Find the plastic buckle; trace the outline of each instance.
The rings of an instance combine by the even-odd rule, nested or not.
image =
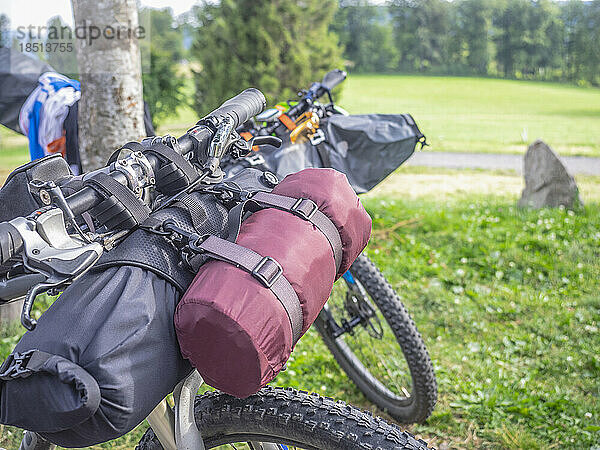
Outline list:
[[[252,275],[260,281],[266,288],[271,288],[274,284],[280,277],[283,273],[283,270],[281,266],[276,260],[268,256],[264,258],[256,265],[252,271]],[[272,263],[277,269],[275,273],[268,278],[265,274],[260,271],[263,269],[267,263]]]
[[[290,212],[306,220],[310,220],[318,210],[316,203],[309,199],[305,198],[299,198],[295,203],[290,209]],[[307,206],[311,209],[308,212],[305,210],[305,206]]]
[[[14,353],[10,355],[0,368],[0,379],[5,380],[20,378],[25,378],[31,374],[31,370],[26,367],[35,351],[36,350],[30,350],[22,353]]]

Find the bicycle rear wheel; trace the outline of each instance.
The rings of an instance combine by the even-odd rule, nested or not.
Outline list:
[[[201,432],[207,449],[244,449],[255,450],[263,448],[259,443],[274,443],[269,448],[286,449],[299,448],[309,450],[363,450],[367,448],[423,450],[428,448],[426,443],[379,418],[341,402],[289,388],[266,387],[256,394],[244,399],[239,399],[220,393],[209,393],[196,397],[195,408],[196,422]],[[138,444],[138,450],[157,450],[162,448],[152,429],[148,430]]]
[[[366,255],[360,255],[342,279],[337,282],[331,296],[315,324],[325,343],[343,369],[370,401],[402,423],[424,422],[432,412],[437,399],[437,387],[433,366],[422,338],[409,314],[396,293],[372,261]]]

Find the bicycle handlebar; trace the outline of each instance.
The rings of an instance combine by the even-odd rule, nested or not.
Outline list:
[[[266,106],[266,99],[263,93],[257,89],[253,88],[249,88],[236,96],[225,102],[218,108],[210,113],[207,117],[217,117],[220,115],[229,115],[235,122],[234,128],[236,128],[251,118],[261,113]]]
[[[345,71],[338,69],[334,69],[326,74],[322,80],[321,84],[324,88],[328,90],[332,90],[338,85],[346,79],[347,75]]]
[[[191,131],[178,138],[179,148],[183,155],[192,151],[204,155],[212,138],[213,131],[204,124],[207,119],[214,118],[225,115],[229,116],[234,122],[236,127],[256,115],[262,112],[266,106],[265,96],[258,89],[250,88],[228,100],[201,120]],[[7,222],[0,222],[0,264],[4,264],[13,256],[22,252],[24,247],[23,240],[15,227]],[[98,205],[104,199],[99,193],[90,187],[84,187],[66,198],[67,204],[74,214],[78,215]],[[113,171],[108,174],[122,184],[127,185],[127,180],[121,172]],[[160,167],[160,160],[148,154],[148,160],[155,174]]]

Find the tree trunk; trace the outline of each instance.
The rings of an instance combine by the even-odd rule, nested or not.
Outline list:
[[[138,38],[143,38],[145,31],[138,26],[138,16],[136,0],[71,0],[73,8],[75,27],[82,27],[76,35],[77,56],[82,92],[78,110],[79,144],[84,172],[104,166],[112,152],[127,142],[145,137],[143,117],[143,103],[141,71],[141,59]]]
[[[20,316],[22,309],[23,303],[23,299],[6,304],[0,305],[0,325],[6,326],[14,323],[20,321]]]

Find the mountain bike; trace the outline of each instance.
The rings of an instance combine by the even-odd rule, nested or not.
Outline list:
[[[128,210],[126,203],[134,198],[154,211],[168,211],[171,205],[184,201],[189,192],[202,192],[224,201],[239,195],[239,190],[223,181],[220,161],[226,153],[241,156],[248,153],[252,145],[278,144],[274,137],[258,137],[248,143],[235,132],[235,127],[264,109],[264,96],[258,90],[247,90],[208,115],[177,140],[171,136],[157,137],[168,149],[159,155],[145,152],[147,142],[129,144],[112,156],[108,166],[80,177],[67,177],[65,182],[54,182],[52,173],[31,166],[29,186],[43,205],[31,213],[0,223],[0,300],[4,303],[25,297],[20,322],[29,330],[35,330],[39,323],[32,317],[32,306],[40,293],[56,294],[83,277],[99,260],[105,251],[116,248],[140,225],[136,220],[141,211],[132,205]],[[362,449],[366,448],[427,449],[426,443],[377,417],[340,402],[292,389],[267,387],[245,399],[238,399],[218,392],[196,395],[204,380],[195,369],[177,385],[173,391],[174,409],[164,398],[146,418],[151,426],[138,444],[138,449],[205,449],[228,445],[232,448],[275,450],[294,448],[317,449]],[[6,381],[28,377],[43,365],[43,355],[37,349],[19,354],[12,354],[0,368],[0,380]],[[153,230],[171,239],[175,246],[185,240],[187,250],[199,242],[199,235],[189,234],[166,220]],[[56,448],[41,434],[26,431],[20,448],[24,450]],[[198,172],[182,187],[178,185],[183,176],[183,158]],[[156,195],[155,187],[178,186],[174,195]],[[100,223],[98,218],[108,210],[112,210],[111,220]],[[95,189],[85,180],[102,181],[104,188]],[[108,200],[110,205],[100,211],[94,208]],[[24,193],[19,203],[27,204],[28,193]],[[95,217],[85,216],[90,211],[95,211]],[[108,193],[105,199],[100,192]]]
[[[381,272],[366,254],[362,254],[335,287],[329,300],[314,325],[341,367],[370,401],[402,423],[423,422],[431,415],[437,399],[437,386],[432,363],[424,342],[414,322],[397,294]],[[346,79],[346,72],[339,70],[332,70],[325,75],[322,81],[313,83],[309,89],[299,93],[300,99],[296,102],[289,101],[267,110],[246,122],[238,131],[248,140],[258,136],[276,136],[282,139],[285,146],[308,141],[317,147],[324,167],[330,166],[318,145],[326,138],[319,124],[325,119],[334,115],[348,115],[346,111],[334,103],[331,91]],[[246,158],[226,159],[224,165],[231,174],[243,167],[258,167],[264,170],[273,170],[266,163],[260,152],[254,151]],[[319,100],[325,96],[329,100],[323,104]]]

